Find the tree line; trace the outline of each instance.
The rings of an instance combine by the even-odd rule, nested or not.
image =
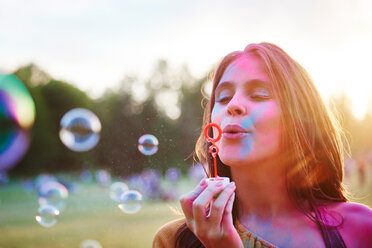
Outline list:
[[[34,125],[31,131],[32,141],[27,153],[18,165],[11,170],[9,174],[18,175],[36,175],[43,172],[53,173],[58,172],[76,172],[86,169],[106,169],[115,175],[124,177],[139,172],[145,168],[157,169],[162,172],[171,167],[176,167],[185,172],[193,163],[191,155],[201,130],[203,110],[203,92],[204,84],[208,80],[207,76],[200,78],[194,78],[189,71],[186,66],[176,71],[170,68],[166,60],[159,60],[147,80],[140,80],[134,75],[126,75],[115,89],[108,89],[99,99],[93,99],[84,92],[71,84],[53,78],[34,64],[20,67],[14,73],[26,86],[34,100],[36,108],[36,117]],[[102,125],[99,142],[95,148],[86,152],[73,152],[63,145],[59,138],[60,121],[63,115],[72,108],[88,108],[97,115]],[[363,120],[357,120],[352,114],[349,100],[344,96],[333,97],[332,101],[351,147],[352,153],[358,156],[368,153],[372,148],[372,128],[371,124],[372,116],[368,113]],[[145,156],[138,151],[137,145],[138,137],[147,133],[155,135],[159,141],[159,149],[157,153],[151,156]]]

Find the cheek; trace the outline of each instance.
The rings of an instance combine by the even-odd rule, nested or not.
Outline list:
[[[223,116],[222,117],[223,110],[222,108],[216,105],[215,105],[212,111],[211,116],[211,122],[214,123],[219,124],[217,125],[221,126],[221,124]],[[217,136],[217,129],[215,128],[213,128],[213,133],[215,139]]]
[[[214,105],[214,106],[212,110],[211,117],[211,121],[215,123],[219,124],[221,124],[216,122],[219,121],[221,113],[222,113],[222,107],[217,105]]]
[[[268,108],[266,112],[260,117],[261,121],[258,121],[259,124],[258,127],[260,131],[263,136],[263,143],[267,145],[273,145],[279,143],[280,129],[280,114],[277,108]]]
[[[217,104],[215,105],[214,105],[212,110],[211,117],[212,122],[214,122],[214,121],[217,117],[218,116],[221,114],[222,108]]]

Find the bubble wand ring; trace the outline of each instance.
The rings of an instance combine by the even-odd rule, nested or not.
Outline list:
[[[205,126],[204,133],[204,135],[207,141],[212,143],[213,144],[221,139],[222,134],[222,130],[219,125],[218,125],[214,123],[209,123],[209,124]],[[210,128],[213,127],[217,128],[218,132],[218,135],[216,139],[215,137],[215,139],[209,136],[208,133],[209,128]]]
[[[219,125],[218,125],[214,123],[210,123],[205,127],[204,131],[204,135],[207,141],[213,144],[209,147],[209,152],[210,152],[213,158],[214,164],[214,168],[215,178],[217,179],[218,176],[217,173],[216,157],[218,154],[219,150],[215,143],[216,142],[220,140],[222,135],[222,131]],[[214,127],[217,128],[218,132],[217,138],[213,138],[208,135],[208,131],[210,127]]]

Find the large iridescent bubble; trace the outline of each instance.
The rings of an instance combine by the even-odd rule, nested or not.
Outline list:
[[[0,171],[7,171],[19,162],[26,152],[29,146],[30,142],[29,134],[28,134],[34,123],[35,117],[35,105],[33,100],[27,89],[20,80],[13,75],[9,74],[0,74]]]
[[[61,127],[59,135],[62,142],[67,147],[72,150],[78,152],[88,151],[89,150],[96,146],[100,138],[101,124],[98,118],[94,113],[89,110],[81,108],[77,108],[69,111],[63,116],[60,123]]]

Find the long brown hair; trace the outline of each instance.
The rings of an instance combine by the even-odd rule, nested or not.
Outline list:
[[[213,109],[215,100],[215,90],[227,67],[239,57],[251,54],[260,58],[273,85],[273,90],[282,112],[281,125],[283,132],[281,137],[282,147],[286,147],[289,164],[286,175],[287,192],[297,208],[318,224],[318,218],[311,212],[318,207],[330,202],[343,202],[347,201],[342,183],[343,179],[343,162],[345,147],[344,136],[339,124],[326,107],[311,78],[303,67],[294,60],[279,47],[270,43],[249,44],[243,51],[236,51],[229,54],[224,57],[215,71],[212,90],[208,103],[204,110],[203,127],[211,122],[211,113]],[[196,144],[195,153],[200,162],[208,165],[208,171],[213,174],[214,170],[211,156],[208,152],[209,143],[205,139],[202,131]],[[177,247],[203,247],[201,243],[184,224],[176,233]],[[217,168],[220,176],[230,176],[230,169],[217,158]],[[236,206],[234,208],[232,217],[236,217]]]

